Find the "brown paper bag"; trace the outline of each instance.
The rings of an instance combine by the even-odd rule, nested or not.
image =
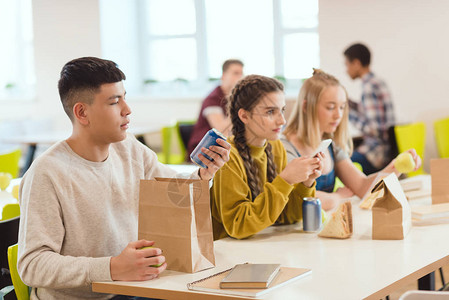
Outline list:
[[[445,203],[449,202],[449,181],[447,175],[449,168],[449,158],[442,159],[431,159],[431,176],[432,192],[431,190],[432,196],[432,204],[436,204]]]
[[[210,268],[215,266],[215,260],[213,242],[213,236],[210,207],[209,181],[173,178],[157,178],[153,180],[140,180],[138,238],[155,241],[155,247],[162,248],[167,264],[167,269],[191,273]]]
[[[372,190],[373,193],[382,190],[384,195],[376,200],[372,208],[372,239],[381,240],[390,240],[403,239],[409,231],[411,227],[411,209],[402,188],[396,175],[393,173],[382,179]]]

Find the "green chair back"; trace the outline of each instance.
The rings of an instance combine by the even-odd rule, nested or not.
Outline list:
[[[449,158],[449,118],[444,118],[446,119],[441,119],[434,122],[434,129],[437,147],[439,153],[439,157],[442,158]]]
[[[20,216],[20,208],[18,203],[9,203],[11,204],[6,204],[3,208],[2,212],[2,216],[1,220],[6,220],[14,218]]]
[[[14,244],[14,245],[8,247],[8,261],[10,273],[13,284],[17,299],[20,300],[26,300],[30,299],[30,289],[28,286],[24,284],[20,277],[18,273],[17,266],[17,262],[18,244]]]
[[[170,126],[166,126],[161,129],[162,145],[162,152],[158,153],[158,158],[160,162],[167,164],[181,164],[186,162],[187,153],[185,145],[181,136],[180,130],[180,126],[194,124],[196,121],[179,121],[174,124]]]
[[[9,173],[14,177],[12,178],[17,178],[19,174],[19,162],[21,155],[21,149],[17,149],[10,152],[4,153],[0,153],[0,172],[4,172]]]
[[[399,153],[406,151],[411,148],[414,148],[419,156],[424,160],[425,141],[426,135],[426,126],[424,122],[419,122],[403,125],[396,125],[394,129]],[[411,172],[407,174],[410,177],[418,175],[425,174],[422,165],[421,168],[416,171]]]

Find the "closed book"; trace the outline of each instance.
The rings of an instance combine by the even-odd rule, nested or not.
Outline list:
[[[191,290],[212,293],[257,298],[275,289],[283,286],[291,282],[311,274],[311,269],[301,268],[281,267],[280,270],[271,283],[268,288],[261,288],[257,289],[251,288],[245,289],[241,288],[229,289],[224,289],[220,288],[220,282],[229,274],[232,269],[226,270],[197,281],[187,284],[188,289]]]
[[[220,284],[220,288],[267,288],[271,282],[278,273],[280,269],[280,264],[237,264],[226,277],[221,280]]]

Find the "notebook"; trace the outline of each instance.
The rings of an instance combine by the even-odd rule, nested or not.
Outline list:
[[[412,207],[412,217],[419,220],[424,220],[442,218],[449,218],[449,203],[443,203],[439,204],[427,205],[422,206]]]
[[[187,284],[187,288],[190,290],[222,294],[241,296],[257,298],[277,288],[308,275],[311,274],[311,269],[301,268],[280,267],[280,270],[268,288],[254,289],[221,289],[219,286],[222,279],[226,277],[232,269],[229,269],[200,280]]]
[[[237,264],[220,283],[220,288],[267,288],[278,273],[280,269],[280,264],[251,264],[247,263],[245,264]]]
[[[400,183],[405,193],[406,192],[420,190],[423,188],[423,181],[420,179],[412,178],[408,178],[404,180],[400,180]]]

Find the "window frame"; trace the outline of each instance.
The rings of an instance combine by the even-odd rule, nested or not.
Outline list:
[[[186,96],[191,97],[200,91],[202,97],[205,88],[210,85],[210,76],[208,72],[208,59],[207,46],[206,23],[207,16],[206,15],[205,0],[192,0],[194,4],[196,16],[196,31],[192,34],[166,35],[154,35],[148,32],[145,13],[147,2],[144,0],[138,0],[138,7],[139,14],[138,19],[140,31],[139,36],[140,49],[139,50],[139,58],[141,62],[140,74],[142,87],[145,77],[144,66],[148,66],[148,57],[150,53],[149,45],[152,40],[166,40],[178,38],[193,38],[196,44],[197,74],[197,79],[188,82],[192,86],[199,87],[198,90],[192,89],[192,93]],[[274,74],[271,76],[279,76],[285,79],[284,84],[290,88],[290,92],[297,93],[299,87],[301,83],[302,78],[285,78],[284,73],[284,45],[285,37],[291,34],[304,33],[316,33],[318,36],[318,24],[314,27],[305,27],[287,28],[282,26],[282,19],[281,0],[271,0],[273,7],[273,34]],[[162,83],[166,86],[167,82],[158,82],[157,84]]]

